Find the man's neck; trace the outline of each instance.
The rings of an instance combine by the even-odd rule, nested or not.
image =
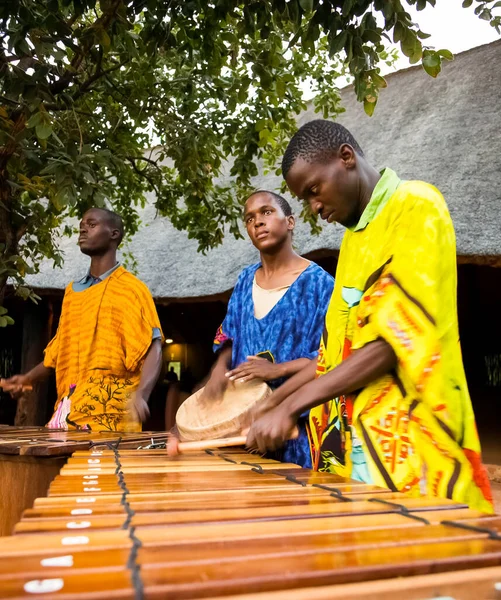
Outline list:
[[[287,243],[276,252],[272,253],[261,253],[260,255],[263,272],[266,278],[268,278],[282,271],[288,271],[301,261],[305,260],[293,251],[291,244]]]
[[[381,176],[379,172],[373,167],[371,165],[365,164],[361,170],[360,177],[359,198],[360,198],[358,214],[358,220],[361,217],[365,209],[369,203],[373,192]]]
[[[95,256],[91,256],[90,273],[93,277],[101,277],[105,273],[111,269],[117,264],[116,251],[114,248],[103,255]]]

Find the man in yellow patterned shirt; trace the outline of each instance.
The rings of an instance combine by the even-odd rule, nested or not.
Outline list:
[[[120,216],[106,209],[94,208],[86,212],[80,223],[79,245],[81,252],[91,257],[90,271],[82,280],[68,284],[66,289],[57,333],[46,348],[44,360],[27,374],[14,376],[7,382],[19,387],[32,384],[47,377],[55,370],[58,397],[55,405],[54,414],[48,424],[49,428],[80,429],[99,431],[139,431],[148,413],[147,402],[160,373],[162,357],[161,350],[163,339],[159,320],[150,292],[146,286],[117,262],[117,249],[123,237],[123,224]]]
[[[334,292],[326,315],[326,324],[316,368],[308,367],[294,376],[269,398],[266,414],[254,423],[248,435],[248,445],[263,451],[279,447],[291,432],[298,416],[310,408],[311,451],[313,467],[414,495],[425,494],[450,498],[488,512],[493,512],[489,481],[481,461],[480,445],[461,357],[456,304],[457,272],[454,228],[444,199],[436,187],[421,181],[403,181],[389,168],[379,173],[367,160],[352,134],[339,124],[318,120],[305,124],[293,137],[284,155],[282,170],[289,188],[327,222],[338,222],[346,228],[339,256]]]

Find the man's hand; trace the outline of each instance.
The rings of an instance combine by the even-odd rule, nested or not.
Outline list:
[[[166,447],[168,456],[170,457],[174,457],[178,455],[179,453],[178,447],[179,443],[179,440],[177,436],[173,433],[169,433],[167,437],[167,442]]]
[[[27,391],[31,391],[30,390],[32,386],[32,382],[26,373],[25,375],[16,375],[8,379],[2,380],[2,386],[5,391],[9,393],[12,398],[17,398]]]
[[[225,370],[220,367],[216,367],[212,372],[210,377],[205,386],[201,397],[201,401],[212,402],[221,401],[230,382],[226,376],[225,378]]]
[[[226,373],[226,377],[233,381],[245,382],[255,379],[259,379],[264,381],[268,381],[280,378],[284,375],[282,366],[280,364],[272,363],[266,359],[255,356],[247,356],[247,362],[242,363],[234,369]]]
[[[246,447],[250,449],[256,449],[263,453],[281,448],[286,441],[290,439],[297,422],[297,420],[287,412],[286,413],[280,405],[268,412],[252,424],[247,435]]]
[[[143,394],[139,391],[137,391],[134,396],[133,403],[132,407],[137,416],[140,421],[144,423],[149,416],[150,412],[147,401],[144,398]]]

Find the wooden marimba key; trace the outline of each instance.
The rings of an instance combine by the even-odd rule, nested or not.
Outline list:
[[[10,535],[15,524],[25,509],[31,507],[35,499],[46,494],[50,483],[59,472],[70,456],[77,450],[87,450],[95,443],[115,443],[119,441],[122,448],[136,448],[140,445],[150,445],[155,442],[165,442],[167,437],[166,433],[150,432],[105,432],[57,430],[40,427],[17,427],[1,426],[0,431],[0,536]]]
[[[0,545],[0,597],[5,598],[62,598],[69,600],[88,598],[240,598],[244,600],[281,600],[292,598],[403,598],[425,600],[439,595],[461,598],[500,598],[501,566],[501,517],[487,517],[453,501],[434,498],[411,498],[373,486],[250,455],[237,449],[168,458],[163,450],[129,450],[100,448],[85,452],[76,452],[53,481],[47,498],[38,498],[15,528],[15,534]]]

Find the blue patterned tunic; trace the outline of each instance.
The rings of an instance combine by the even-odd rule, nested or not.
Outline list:
[[[300,275],[274,307],[261,319],[255,318],[252,290],[255,273],[261,264],[255,264],[243,270],[239,277],[229,302],[226,316],[216,335],[213,348],[217,353],[228,340],[232,340],[232,369],[246,361],[248,356],[260,356],[278,364],[302,358],[313,359],[317,356],[327,308],[333,290],[334,278],[316,264],[312,262]],[[308,413],[304,413],[298,423],[300,434],[298,439],[287,442],[279,456],[282,461],[295,463],[305,467],[311,467],[311,458],[307,431]],[[275,388],[284,383],[284,378],[268,382],[271,388]]]

